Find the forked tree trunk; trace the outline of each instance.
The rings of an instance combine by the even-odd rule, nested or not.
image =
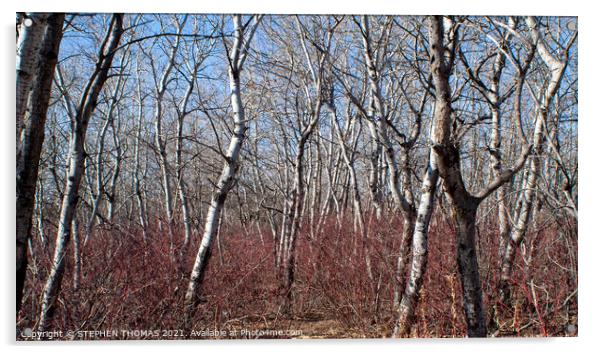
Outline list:
[[[62,28],[65,14],[57,13],[49,16],[40,51],[36,53],[32,53],[32,57],[37,57],[37,69],[32,78],[30,101],[36,104],[29,104],[29,109],[23,113],[21,132],[17,146],[16,167],[16,314],[20,311],[27,268],[27,247],[28,241],[31,237],[32,223],[32,216],[34,207],[40,155],[44,138],[45,125],[52,83],[62,35]],[[19,94],[26,94],[27,90],[23,92],[17,91],[17,101],[27,98],[19,97]]]
[[[460,166],[461,161],[458,149],[451,142],[451,92],[449,84],[450,70],[453,64],[451,58],[445,55],[446,51],[451,54],[454,49],[453,45],[444,46],[444,22],[442,17],[434,16],[430,18],[431,72],[436,93],[434,150],[437,166],[445,188],[445,192],[452,205],[452,213],[456,228],[457,262],[459,268],[464,298],[464,308],[468,337],[483,337],[487,335],[487,330],[482,305],[482,297],[475,240],[475,224],[476,211],[479,201],[468,193],[465,187]]]
[[[483,337],[487,335],[487,330],[482,302],[482,296],[475,239],[476,231],[475,219],[479,203],[509,180],[524,164],[530,152],[529,148],[524,146],[521,155],[512,168],[505,170],[489,184],[473,196],[466,189],[461,171],[461,161],[459,152],[451,139],[451,92],[449,83],[450,73],[453,64],[452,57],[454,50],[454,32],[445,33],[449,43],[444,44],[444,32],[451,31],[453,27],[449,20],[446,24],[447,30],[444,30],[444,22],[442,16],[431,16],[430,21],[430,58],[431,72],[435,89],[435,112],[433,127],[431,156],[442,180],[446,195],[452,207],[452,213],[456,229],[457,261],[462,285],[467,332],[469,337]],[[410,288],[416,283],[420,291],[421,279],[414,279],[415,268],[426,267],[421,263],[412,266],[412,270],[400,310],[399,333],[408,334],[409,330],[405,318],[413,319],[414,308],[405,304],[413,305],[417,304],[418,292]],[[418,244],[418,249],[414,248],[414,254],[418,253],[418,261],[426,255],[426,241]],[[415,247],[417,242],[415,233],[414,238]]]
[[[164,116],[163,103],[164,96],[170,81],[170,75],[175,66],[176,57],[180,42],[180,35],[182,31],[183,24],[178,23],[177,35],[171,50],[169,58],[156,89],[156,103],[154,116],[155,126],[155,131],[154,142],[158,154],[161,173],[164,201],[165,215],[167,219],[168,227],[169,250],[171,259],[174,259],[175,246],[174,243],[174,222],[171,171],[167,154],[167,139],[163,132],[163,120]]]
[[[412,241],[412,253],[410,271],[403,295],[399,303],[398,310],[398,318],[393,331],[393,337],[404,337],[408,336],[415,321],[415,310],[419,299],[419,295],[422,285],[427,263],[428,251],[428,239],[430,222],[434,206],[434,200],[439,174],[436,164],[435,153],[431,147],[429,161],[422,182],[420,202],[418,206]]]
[[[176,160],[176,174],[178,190],[180,200],[185,236],[180,251],[180,266],[182,270],[186,255],[187,255],[192,232],[187,193],[184,170],[184,164],[182,160],[184,135],[184,121],[189,112],[187,106],[193,91],[197,74],[203,61],[198,58],[194,65],[191,76],[188,80],[188,86],[185,94],[180,103],[177,115],[177,129]]]
[[[212,244],[226,198],[235,181],[235,176],[239,166],[239,155],[246,136],[247,125],[242,98],[240,77],[252,38],[262,16],[256,16],[253,24],[242,25],[241,15],[235,15],[233,19],[235,31],[234,42],[229,54],[229,83],[231,94],[231,101],[234,123],[234,129],[225,158],[225,162],[207,213],[204,231],[201,244],[198,250],[185,297],[185,314],[184,325],[188,330],[191,325],[191,321],[195,308],[200,300],[199,289],[203,282],[207,264],[210,257]],[[246,26],[251,26],[249,33],[245,33]]]
[[[75,215],[79,194],[79,188],[84,167],[84,145],[89,120],[96,106],[97,100],[103,85],[107,79],[117,47],[123,32],[123,14],[114,14],[111,20],[110,27],[99,51],[96,68],[86,86],[72,124],[69,147],[67,178],[60,213],[54,254],[51,267],[42,296],[38,326],[38,330],[45,331],[50,327],[64,274],[66,250],[70,239],[72,222]]]
[[[538,110],[536,123],[533,135],[533,143],[534,155],[530,162],[530,167],[525,173],[527,174],[523,197],[518,214],[503,256],[500,283],[499,287],[500,299],[503,303],[508,303],[511,297],[511,282],[516,249],[524,239],[531,216],[536,195],[537,181],[541,163],[541,154],[543,153],[544,133],[547,123],[548,111],[554,97],[560,86],[561,81],[568,63],[569,50],[574,40],[574,36],[570,41],[569,45],[564,51],[562,60],[558,59],[551,54],[544,43],[538,28],[537,21],[534,17],[527,17],[526,22],[533,42],[539,55],[544,62],[550,72],[550,78],[540,101],[536,103]]]

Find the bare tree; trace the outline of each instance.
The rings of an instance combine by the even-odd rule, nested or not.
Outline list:
[[[457,261],[460,274],[464,299],[464,309],[469,336],[483,337],[487,335],[487,330],[482,302],[482,294],[475,240],[476,215],[479,204],[483,200],[511,178],[524,164],[530,152],[530,146],[523,146],[521,154],[513,166],[498,174],[490,183],[475,194],[471,194],[466,188],[461,170],[461,161],[457,136],[453,140],[451,128],[452,116],[451,95],[449,81],[451,69],[454,64],[454,55],[456,48],[456,28],[452,20],[448,19],[444,21],[442,17],[430,17],[431,70],[436,100],[434,128],[434,143],[433,148],[437,169],[442,180],[445,193],[452,207],[452,213],[455,226],[457,250]]]
[[[79,197],[79,187],[84,168],[84,146],[88,124],[97,102],[101,90],[108,77],[116,50],[123,32],[123,14],[114,14],[111,19],[108,31],[99,50],[96,70],[92,73],[81,98],[71,128],[69,156],[69,163],[66,183],[63,195],[52,266],[45,285],[41,305],[38,329],[42,331],[47,330],[51,322],[56,304],[56,299],[60,289],[65,267],[65,252],[72,231],[71,228]]]
[[[153,69],[153,76],[155,84],[155,88],[154,135],[154,142],[158,157],[161,170],[165,215],[167,219],[167,224],[170,247],[170,256],[175,257],[174,230],[174,212],[172,188],[172,174],[167,152],[167,137],[163,129],[163,121],[165,113],[164,108],[164,97],[168,87],[169,83],[173,81],[171,74],[176,64],[176,58],[180,45],[182,32],[187,19],[186,15],[182,21],[175,14],[173,18],[176,28],[176,35],[171,47],[167,61],[159,77],[155,76],[157,70],[153,53],[145,53],[150,62]]]
[[[199,301],[198,289],[202,283],[210,253],[212,243],[226,198],[235,181],[235,176],[239,166],[239,157],[241,148],[246,136],[247,124],[242,98],[241,87],[241,74],[249,51],[249,47],[262,16],[254,16],[243,24],[242,16],[236,14],[233,18],[234,26],[234,41],[227,55],[229,65],[228,70],[231,95],[231,102],[234,124],[234,129],[228,149],[224,157],[225,161],[221,175],[217,183],[213,197],[207,213],[204,232],[191,274],[186,295],[186,327],[189,328],[192,315]]]
[[[100,213],[100,206],[103,195],[110,194],[105,187],[105,174],[104,167],[105,163],[104,158],[106,157],[105,144],[106,136],[110,126],[114,126],[115,116],[118,115],[118,108],[119,102],[123,97],[125,85],[127,82],[125,71],[128,66],[128,58],[123,58],[117,76],[117,80],[110,94],[110,100],[105,119],[99,132],[96,141],[95,156],[96,154],[95,168],[96,172],[95,191],[91,189],[93,197],[92,206],[92,211],[86,224],[84,245],[89,240],[95,222]],[[120,168],[116,165],[113,171],[113,176],[117,176]],[[118,134],[113,131],[113,138]],[[91,169],[89,165],[85,172]],[[88,163],[92,163],[90,158]],[[115,185],[113,180],[112,186]],[[75,120],[75,117],[70,118]]]
[[[536,185],[541,164],[540,157],[543,151],[546,126],[551,104],[559,88],[567,66],[571,47],[577,36],[576,31],[568,38],[566,47],[561,49],[560,59],[552,55],[541,35],[536,17],[529,16],[525,20],[529,31],[531,44],[535,46],[540,57],[549,71],[550,75],[547,85],[543,86],[540,95],[534,95],[537,112],[532,144],[534,153],[529,165],[523,195],[518,213],[503,256],[500,283],[500,293],[502,302],[508,302],[510,298],[510,283],[517,246],[521,243],[525,235],[532,214],[535,197]],[[523,37],[523,41],[529,41]]]
[[[136,133],[134,151],[134,163],[135,169],[132,175],[133,181],[134,191],[138,208],[138,217],[140,225],[142,229],[143,242],[146,244],[148,240],[147,232],[148,226],[146,206],[143,196],[142,178],[140,169],[141,149],[144,112],[144,97],[142,92],[141,75],[140,68],[138,65],[137,72],[137,93],[138,105]],[[139,64],[140,59],[138,59]]]
[[[188,70],[186,73],[187,86],[184,94],[180,100],[176,110],[177,120],[176,162],[175,165],[178,190],[178,194],[180,198],[181,209],[185,235],[183,243],[179,254],[184,257],[187,253],[192,235],[188,196],[186,184],[185,173],[184,173],[186,164],[183,160],[184,146],[184,142],[186,138],[184,135],[184,125],[186,117],[193,111],[189,106],[202,65],[212,50],[213,43],[209,43],[208,47],[202,47],[196,41],[192,43],[189,54],[191,58],[186,64]]]

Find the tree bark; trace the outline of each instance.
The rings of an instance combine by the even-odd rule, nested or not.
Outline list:
[[[451,58],[446,58],[445,52],[447,48],[449,56],[453,55],[453,46],[444,47],[444,22],[442,17],[434,16],[430,18],[431,72],[436,93],[435,122],[435,143],[434,148],[437,166],[445,188],[445,192],[452,205],[452,212],[456,229],[457,259],[461,280],[464,298],[464,309],[469,337],[486,337],[487,331],[482,304],[482,295],[475,242],[475,224],[476,211],[479,201],[470,195],[465,188],[461,172],[459,151],[450,143],[451,105],[451,95],[449,83],[450,71],[453,63]]]
[[[451,138],[451,93],[449,84],[450,70],[453,66],[454,46],[455,36],[452,23],[447,23],[449,32],[445,36],[448,40],[448,44],[444,46],[444,23],[441,17],[434,16],[430,18],[431,72],[435,89],[436,102],[435,111],[435,144],[433,148],[435,152],[437,166],[443,182],[445,193],[452,207],[452,211],[455,227],[457,250],[457,261],[461,279],[464,302],[464,310],[469,337],[483,337],[487,335],[487,329],[482,302],[482,295],[475,239],[476,229],[475,222],[477,209],[482,200],[494,192],[511,178],[524,164],[530,153],[530,147],[523,146],[521,154],[513,166],[509,169],[500,172],[498,176],[474,196],[470,194],[466,188],[462,174],[460,154],[455,142]]]
[[[55,311],[56,301],[60,290],[65,267],[65,255],[71,232],[71,224],[75,214],[79,196],[79,188],[84,167],[85,156],[84,151],[85,138],[89,120],[96,106],[99,94],[108,76],[116,50],[123,32],[123,14],[113,14],[110,27],[99,51],[96,68],[86,86],[72,124],[72,129],[70,137],[67,178],[61,207],[54,254],[51,269],[45,285],[42,297],[38,326],[38,330],[45,331],[49,328]]]
[[[363,51],[366,70],[368,74],[371,96],[371,102],[374,106],[376,115],[372,117],[367,117],[373,138],[377,139],[375,149],[384,153],[384,160],[388,169],[389,183],[389,188],[393,196],[396,208],[400,210],[404,219],[399,252],[397,259],[396,280],[394,287],[393,306],[398,307],[400,293],[404,283],[400,279],[406,274],[407,261],[411,240],[410,235],[415,226],[416,210],[410,182],[409,151],[417,140],[421,124],[421,112],[414,112],[417,117],[416,124],[409,140],[395,129],[396,137],[401,148],[401,175],[394,148],[387,129],[393,127],[382,95],[380,78],[381,74],[377,67],[379,48],[373,50],[371,44],[370,24],[369,17],[365,15],[358,25],[361,30],[363,42]],[[400,176],[403,177],[403,185],[400,185]],[[371,176],[373,182],[375,176]],[[375,190],[372,195],[376,195]],[[382,148],[378,149],[379,144]]]
[[[121,139],[119,136],[119,124],[116,128],[115,123],[115,119],[111,120],[111,125],[113,133],[113,140],[114,146],[116,153],[113,164],[113,172],[112,172],[108,190],[105,193],[107,197],[108,206],[107,209],[107,221],[112,225],[115,212],[115,208],[117,184],[120,175],[122,162],[124,156],[124,152],[121,146]],[[116,118],[119,123],[120,120],[120,115],[118,111]],[[128,220],[130,219],[128,216]]]
[[[18,25],[18,37],[16,45],[16,118],[17,125],[16,136],[18,145],[21,134],[24,124],[23,120],[28,106],[29,97],[35,77],[37,73],[40,57],[40,52],[45,40],[44,36],[49,18],[49,14],[41,13],[28,13],[21,17],[21,21]]]
[[[156,98],[156,102],[154,116],[155,128],[154,143],[158,154],[161,173],[163,191],[165,214],[168,225],[168,234],[170,249],[170,256],[173,261],[175,252],[173,202],[171,175],[171,170],[167,154],[167,138],[163,132],[163,120],[164,116],[163,103],[164,96],[167,90],[170,79],[171,72],[174,70],[176,57],[180,44],[181,35],[184,24],[179,22],[177,24],[177,35],[171,49],[169,57],[158,84],[155,90]]]
[[[139,108],[138,111],[138,117],[134,150],[134,170],[133,177],[134,191],[138,208],[138,216],[141,228],[142,228],[142,235],[143,241],[146,245],[148,241],[147,229],[148,225],[146,214],[146,205],[143,197],[142,182],[142,178],[140,168],[140,148],[142,137],[142,128],[144,116],[144,100],[142,93],[140,72],[138,69],[137,76],[137,92]]]
[[[176,160],[176,175],[181,207],[185,236],[180,252],[180,262],[183,270],[183,263],[187,254],[192,233],[186,185],[185,181],[184,166],[182,159],[183,151],[183,144],[184,138],[183,134],[184,128],[184,121],[189,112],[187,106],[195,85],[196,76],[203,61],[197,58],[192,71],[188,80],[188,86],[185,94],[180,103],[177,114],[177,129]]]
[[[200,300],[199,288],[201,287],[210,255],[212,243],[226,198],[235,181],[235,176],[239,166],[239,157],[242,145],[246,137],[247,123],[242,98],[240,77],[244,62],[248,53],[248,48],[261,18],[256,16],[249,33],[245,34],[246,25],[243,28],[241,15],[235,15],[233,19],[235,30],[235,39],[229,54],[229,83],[231,95],[231,101],[234,123],[234,128],[228,149],[225,156],[225,162],[207,213],[204,232],[191,274],[185,298],[185,328],[190,329],[191,321],[195,308]]]
[[[80,240],[79,225],[77,216],[75,215],[72,222],[73,247],[73,259],[74,263],[73,268],[73,287],[75,291],[79,290],[81,283],[81,257]]]
[[[112,104],[107,117],[105,117],[105,121],[101,129],[98,134],[97,141],[98,139],[96,150],[96,192],[95,196],[92,186],[90,186],[91,194],[93,194],[92,207],[92,211],[86,225],[85,231],[86,233],[84,244],[86,244],[91,235],[93,227],[98,215],[101,200],[104,193],[104,177],[103,168],[104,164],[103,159],[106,134],[109,126],[114,105]]]
[[[429,160],[426,171],[423,178],[421,190],[421,196],[417,212],[416,221],[414,226],[412,242],[412,256],[410,272],[406,283],[404,292],[398,307],[398,318],[393,331],[393,337],[403,337],[408,336],[415,321],[415,311],[419,298],[419,294],[422,286],[424,274],[426,270],[428,253],[428,239],[430,222],[434,206],[434,200],[439,174],[436,163],[435,153],[431,147]]]
[[[32,223],[32,216],[35,200],[35,192],[38,175],[38,170],[41,150],[44,139],[45,125],[54,72],[57,61],[62,34],[62,28],[65,14],[57,13],[48,17],[42,45],[38,53],[32,53],[32,57],[37,57],[37,70],[32,79],[30,107],[24,114],[19,142],[17,146],[16,167],[16,314],[20,312],[27,267],[27,247],[28,241],[31,237]],[[27,89],[23,92],[17,92],[17,101],[27,99],[18,95],[27,94]]]
[[[530,166],[526,173],[526,182],[517,218],[504,252],[502,262],[499,290],[500,294],[500,300],[505,303],[509,303],[511,296],[511,282],[516,249],[524,239],[533,210],[533,206],[535,199],[538,176],[541,164],[541,156],[543,152],[544,134],[546,127],[549,108],[555,95],[558,90],[567,65],[570,46],[574,38],[570,40],[569,44],[564,51],[562,60],[558,59],[551,54],[543,41],[535,18],[530,16],[526,20],[533,44],[536,48],[538,53],[550,72],[550,78],[539,101],[536,101],[537,109],[537,118],[533,136],[533,146],[534,154],[530,162]]]

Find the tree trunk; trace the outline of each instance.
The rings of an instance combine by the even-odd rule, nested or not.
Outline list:
[[[174,260],[175,253],[174,234],[174,226],[173,203],[171,173],[172,173],[167,154],[167,138],[163,132],[163,120],[164,116],[163,103],[164,96],[170,81],[170,76],[175,66],[176,57],[180,44],[180,38],[184,24],[179,22],[177,24],[177,34],[175,42],[172,46],[171,51],[155,92],[156,96],[156,102],[154,115],[155,131],[154,139],[155,147],[157,151],[161,174],[164,201],[165,215],[168,226],[169,251],[171,259]]]
[[[375,125],[369,123],[369,127],[371,134],[371,147],[370,160],[369,189],[372,203],[377,220],[381,219],[383,210],[382,191],[380,172],[382,169],[381,164],[382,146],[378,138]]]
[[[292,288],[295,276],[295,258],[297,239],[302,211],[302,207],[305,197],[303,182],[303,159],[305,148],[305,141],[307,140],[302,138],[297,147],[297,155],[295,159],[295,186],[291,203],[291,207],[290,219],[286,224],[287,228],[285,229],[284,236],[283,261],[281,272],[282,285],[281,294],[283,300],[282,307],[283,314],[289,315],[291,311],[292,297]]]
[[[533,145],[534,155],[530,162],[530,167],[527,171],[526,183],[517,217],[503,256],[499,289],[501,302],[508,303],[511,297],[511,281],[516,250],[522,241],[526,233],[533,209],[536,194],[537,180],[541,164],[541,154],[543,153],[544,133],[547,124],[548,110],[555,95],[558,90],[567,65],[569,48],[565,48],[563,60],[557,59],[549,52],[540,35],[536,19],[532,17],[527,17],[526,21],[535,47],[550,72],[551,77],[548,83],[544,88],[542,98],[536,104],[538,109],[536,125],[533,134]]]
[[[249,34],[245,37],[245,29],[242,25],[241,15],[233,15],[235,31],[234,43],[229,54],[229,83],[231,94],[231,101],[234,123],[234,129],[225,158],[225,162],[210,205],[207,213],[204,231],[202,239],[191,274],[185,298],[185,328],[190,329],[191,321],[196,306],[200,299],[199,289],[202,284],[211,251],[212,242],[218,225],[222,209],[227,196],[235,181],[235,176],[239,167],[239,157],[242,145],[246,137],[247,124],[242,99],[240,77],[244,62],[248,52],[248,48],[261,17],[256,17]]]
[[[73,271],[73,287],[75,291],[79,290],[81,282],[81,259],[80,240],[79,225],[77,216],[74,216],[72,223],[73,245],[73,258],[74,262]]]
[[[142,137],[142,128],[144,116],[144,100],[142,96],[142,92],[140,76],[140,72],[138,70],[137,77],[137,90],[139,106],[138,113],[138,120],[136,130],[136,134],[134,150],[134,174],[133,172],[134,191],[138,208],[138,216],[142,232],[143,242],[146,244],[148,240],[147,232],[148,224],[146,216],[146,210],[142,188],[142,181],[140,167],[140,148]]]
[[[415,228],[416,218],[416,211],[412,210],[402,212],[404,218],[399,252],[397,257],[396,276],[396,283],[394,288],[393,305],[394,309],[398,307],[401,299],[403,290],[405,287],[405,278],[409,264],[410,252],[412,245],[412,235]]]
[[[227,154],[227,160],[223,168],[221,175],[217,184],[217,189],[213,197],[207,213],[203,236],[195,261],[191,275],[186,297],[187,314],[190,316],[199,300],[198,289],[202,283],[209,258],[211,245],[219,222],[221,212],[228,193],[234,184],[235,179],[235,175],[239,167],[238,160],[242,144],[245,138],[246,127],[240,89],[239,71],[230,70],[230,86],[232,94],[232,104],[235,122],[234,135],[232,136]]]
[[[44,58],[40,58],[40,51],[46,40],[44,37],[47,26],[47,20],[54,20],[49,18],[49,14],[39,13],[27,13],[18,25],[18,37],[16,45],[16,118],[17,125],[16,136],[18,146],[22,130],[24,126],[24,118],[28,107],[29,97],[36,76],[40,59],[43,61],[39,65],[44,65]]]
[[[464,308],[468,337],[483,337],[487,335],[487,330],[482,305],[482,296],[475,242],[475,218],[479,200],[471,196],[465,188],[460,165],[461,161],[458,149],[450,143],[451,105],[451,98],[449,82],[450,70],[453,64],[450,58],[445,57],[446,49],[450,56],[454,47],[445,48],[444,41],[444,22],[442,17],[434,16],[430,18],[431,71],[436,92],[435,123],[435,145],[432,149],[435,151],[436,163],[444,185],[446,194],[452,206],[452,212],[456,226],[457,259],[461,280],[464,298]]]
[[[399,304],[398,311],[398,319],[395,325],[393,333],[393,337],[403,337],[408,336],[415,321],[415,312],[419,297],[427,264],[428,252],[428,238],[430,222],[434,205],[433,205],[439,174],[436,163],[435,152],[431,147],[429,161],[426,171],[424,175],[421,190],[422,192],[417,212],[416,220],[413,232],[412,247],[412,259],[409,277],[406,283],[404,293]]]
[[[478,203],[466,201],[460,205],[455,205],[453,210],[456,232],[457,263],[460,275],[464,300],[464,309],[468,334],[469,337],[486,337],[487,331],[482,301],[482,293],[475,240],[475,222]]]
[[[188,87],[184,96],[179,105],[178,113],[176,155],[176,164],[178,191],[180,201],[185,234],[183,243],[180,252],[180,262],[183,270],[183,263],[187,254],[192,232],[189,211],[183,161],[182,160],[184,135],[183,137],[184,120],[189,112],[187,110],[187,106],[190,98],[193,92],[195,80],[203,60],[197,60],[191,73],[192,78],[188,80]]]
[[[455,144],[459,143],[451,138],[451,93],[449,84],[450,70],[453,64],[452,57],[454,50],[454,32],[449,32],[445,37],[451,39],[444,50],[443,20],[441,17],[433,16],[431,20],[430,36],[431,44],[431,71],[436,92],[435,123],[435,144],[433,148],[436,153],[436,163],[445,189],[445,193],[451,205],[456,228],[457,258],[462,285],[464,302],[464,308],[468,337],[483,337],[487,335],[487,330],[483,308],[478,262],[475,243],[476,230],[475,221],[477,208],[483,200],[511,178],[524,164],[530,153],[530,147],[523,146],[521,154],[513,166],[509,169],[502,171],[489,184],[484,187],[474,196],[470,194],[466,188],[462,174],[460,153]],[[448,23],[449,30],[453,29],[452,23]]]
[[[83,173],[85,157],[84,150],[85,138],[89,120],[96,106],[97,100],[103,85],[107,79],[112,63],[115,52],[123,32],[123,14],[113,14],[110,26],[99,52],[96,68],[89,81],[72,123],[72,129],[70,137],[67,177],[60,213],[54,254],[51,269],[44,288],[38,325],[38,330],[45,331],[50,327],[55,308],[56,300],[59,294],[65,267],[65,255],[71,232],[71,224],[74,217],[78,201],[81,178]]]
[[[106,192],[108,205],[107,210],[107,221],[112,225],[115,211],[116,194],[117,184],[120,175],[123,158],[124,153],[121,147],[121,138],[120,140],[118,129],[116,129],[114,120],[112,120],[111,124],[113,132],[113,138],[114,146],[116,151],[116,155],[114,159],[113,167],[113,171],[111,175],[108,192]],[[120,120],[118,112],[117,116],[117,120]],[[130,220],[129,214],[127,219]]]
[[[31,236],[32,224],[32,216],[35,199],[35,192],[38,175],[39,160],[44,137],[45,125],[55,67],[57,62],[62,33],[64,14],[58,13],[49,16],[40,52],[31,55],[38,58],[37,63],[37,71],[32,79],[30,107],[24,114],[19,142],[17,146],[16,167],[16,314],[20,311],[27,268],[27,244]],[[21,99],[27,99],[18,95],[27,93],[17,91],[17,102]]]
[[[104,164],[103,160],[105,139],[111,118],[112,110],[110,108],[108,116],[98,134],[98,143],[96,149],[96,195],[93,196],[92,205],[92,211],[86,225],[86,234],[84,244],[86,244],[91,235],[93,226],[99,212],[100,203],[104,192],[104,186],[103,182],[104,178],[103,173],[103,168]],[[95,194],[92,186],[90,186],[91,194]],[[114,105],[110,106],[114,108]]]

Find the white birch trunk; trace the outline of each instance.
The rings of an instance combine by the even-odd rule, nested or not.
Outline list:
[[[156,100],[154,116],[155,130],[154,141],[158,156],[161,173],[165,213],[168,225],[168,237],[170,248],[170,258],[175,261],[174,254],[175,250],[174,237],[173,200],[171,174],[172,173],[167,154],[167,138],[163,132],[163,126],[164,110],[163,103],[164,97],[171,79],[170,75],[176,64],[176,58],[180,45],[180,40],[185,20],[182,22],[177,21],[177,28],[175,42],[172,46],[166,65],[162,73],[158,84],[155,89]]]
[[[72,223],[73,247],[73,259],[74,263],[73,268],[73,287],[75,291],[79,290],[81,282],[81,257],[80,240],[79,225],[77,216],[74,216]]]
[[[28,104],[29,98],[38,67],[38,62],[40,57],[39,53],[44,41],[44,37],[46,29],[46,24],[49,14],[39,13],[27,13],[18,25],[18,37],[16,45],[16,115],[17,129],[16,131],[17,145],[20,138],[24,123],[23,121]]]
[[[103,172],[103,160],[105,139],[111,117],[109,116],[106,119],[98,135],[98,142],[96,150],[96,193],[93,197],[92,204],[92,211],[90,216],[86,225],[86,234],[84,243],[85,245],[90,238],[93,226],[99,212],[99,207],[104,190],[103,179],[104,179]],[[111,109],[108,115],[112,114]],[[91,189],[91,193],[95,192]]]
[[[43,291],[38,326],[38,330],[45,331],[49,329],[55,309],[57,296],[59,294],[65,267],[65,258],[67,246],[72,232],[71,228],[79,197],[79,188],[84,167],[84,144],[89,120],[95,108],[98,97],[110,70],[115,52],[123,32],[123,14],[114,14],[107,34],[99,53],[96,69],[87,85],[77,110],[75,118],[72,122],[72,129],[70,137],[67,178],[62,200],[54,254],[51,268]]]
[[[199,247],[191,274],[185,298],[186,313],[185,328],[190,328],[190,322],[200,298],[199,289],[202,284],[206,268],[210,255],[212,242],[217,228],[224,203],[230,190],[234,184],[236,173],[239,167],[239,157],[241,148],[246,136],[247,124],[242,99],[240,77],[244,62],[248,53],[248,49],[254,33],[262,17],[256,17],[250,32],[245,35],[245,29],[242,25],[241,15],[234,15],[233,19],[235,30],[235,36],[234,43],[229,54],[229,83],[231,94],[231,102],[234,124],[234,129],[225,158],[225,162],[207,213],[204,231],[200,247]]]
[[[410,271],[403,295],[399,304],[398,311],[398,319],[395,325],[393,333],[393,337],[408,336],[414,322],[415,310],[418,302],[419,294],[422,285],[428,254],[428,239],[430,222],[434,206],[434,200],[437,184],[439,177],[436,161],[435,153],[431,147],[427,169],[423,177],[421,192],[413,233],[412,244],[412,258]]]
[[[185,94],[180,103],[178,111],[178,122],[177,129],[178,131],[176,149],[176,174],[178,190],[180,201],[185,234],[183,243],[180,252],[182,266],[188,251],[190,241],[192,232],[191,227],[190,217],[184,171],[184,167],[182,159],[183,149],[183,138],[184,121],[189,112],[187,110],[188,103],[193,91],[197,74],[202,63],[202,60],[197,59],[190,74],[191,78],[188,79],[188,87]]]
[[[540,156],[543,152],[544,132],[547,122],[548,110],[555,95],[558,90],[568,62],[568,48],[565,49],[563,61],[555,58],[548,50],[540,35],[537,20],[533,17],[527,17],[526,22],[529,28],[530,34],[538,53],[550,72],[550,78],[541,99],[537,104],[537,118],[533,136],[533,145],[534,155],[531,159],[529,168],[526,172],[527,175],[521,205],[503,256],[500,283],[500,297],[502,301],[507,303],[510,299],[511,295],[510,281],[512,276],[514,260],[517,248],[523,240],[526,233],[533,209],[536,194],[537,180],[541,164]]]
[[[138,119],[136,133],[136,137],[134,149],[134,171],[133,175],[134,183],[134,191],[138,208],[138,216],[143,235],[143,242],[146,244],[148,240],[147,231],[148,225],[146,215],[146,209],[143,197],[142,184],[140,166],[140,146],[142,138],[142,128],[144,116],[144,104],[142,94],[140,75],[140,71],[138,69],[137,78],[137,89],[139,109],[138,110]]]

